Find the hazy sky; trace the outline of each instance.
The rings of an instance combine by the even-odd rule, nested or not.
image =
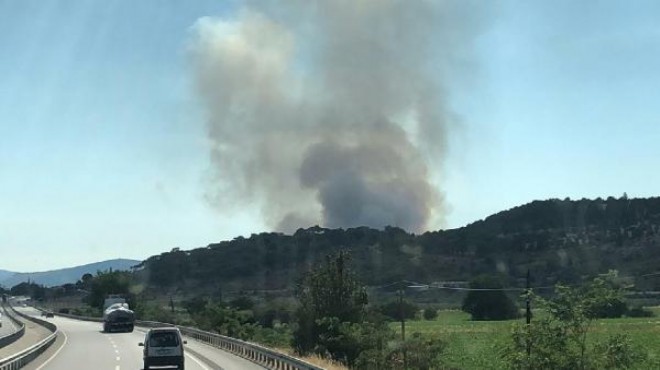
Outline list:
[[[118,257],[141,259],[177,247],[187,249],[267,229],[255,205],[223,212],[209,206],[205,198],[211,176],[206,122],[193,86],[189,49],[196,20],[205,16],[233,19],[242,4],[213,1],[166,2],[161,0],[96,2],[0,0],[0,270],[29,271],[52,269]],[[452,131],[446,168],[434,169],[449,208],[442,228],[459,227],[495,212],[537,199],[620,196],[624,192],[633,197],[659,196],[657,162],[660,155],[660,4],[656,1],[521,1],[494,1],[478,20],[480,33],[469,46],[462,72],[448,78],[446,85],[451,110],[462,124]]]

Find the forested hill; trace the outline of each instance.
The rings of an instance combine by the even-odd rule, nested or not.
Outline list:
[[[604,200],[557,200],[537,201],[499,213],[461,228],[414,235],[393,227],[377,230],[364,227],[345,229],[328,229],[317,227],[299,230],[294,234],[264,233],[245,238],[241,237],[189,251],[174,250],[150,258],[144,262],[141,272],[152,287],[191,290],[254,290],[291,288],[299,276],[317,261],[332,251],[348,248],[352,253],[353,265],[364,281],[371,285],[384,284],[400,279],[428,282],[451,280],[467,280],[479,274],[499,272],[510,276],[513,281],[524,276],[527,268],[531,269],[537,283],[553,283],[557,281],[576,281],[582,276],[617,269],[623,274],[634,275],[660,271],[660,198],[637,199],[611,198]]]

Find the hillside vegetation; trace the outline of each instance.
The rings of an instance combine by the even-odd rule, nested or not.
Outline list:
[[[363,227],[344,229],[329,229],[318,227],[300,229],[292,235],[277,233],[254,234],[248,238],[240,237],[188,251],[176,249],[150,258],[143,262],[139,273],[149,286],[160,290],[198,292],[291,289],[300,275],[323,256],[339,250],[350,250],[357,275],[368,285],[380,285],[403,279],[423,282],[469,280],[477,275],[499,273],[510,279],[509,285],[520,285],[530,267],[535,284],[553,284],[557,282],[577,282],[583,277],[615,269],[623,276],[639,276],[656,271],[660,263],[660,198],[634,199],[617,198],[572,201],[555,199],[534,202],[499,213],[461,228],[414,235],[393,226],[380,230]],[[637,285],[653,288],[657,279],[637,279]]]

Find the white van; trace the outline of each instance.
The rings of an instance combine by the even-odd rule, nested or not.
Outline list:
[[[188,343],[182,339],[179,329],[174,327],[164,327],[160,328],[153,328],[146,334],[144,343],[139,343],[139,346],[144,346],[143,354],[144,370],[148,370],[153,366],[174,366],[180,370],[184,370],[184,350],[183,345]]]

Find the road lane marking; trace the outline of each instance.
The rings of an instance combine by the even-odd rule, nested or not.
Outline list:
[[[120,366],[118,364],[115,368],[115,370],[120,370]]]
[[[116,358],[116,361],[120,361],[120,357],[118,355]]]
[[[61,347],[57,349],[57,351],[50,357],[40,366],[35,370],[41,370],[52,360],[58,355],[68,342],[68,337],[64,331],[60,329],[58,331],[62,333],[64,336],[64,341]]]
[[[203,362],[190,354],[186,352],[185,355],[187,356],[195,362],[204,370],[210,370]]]

